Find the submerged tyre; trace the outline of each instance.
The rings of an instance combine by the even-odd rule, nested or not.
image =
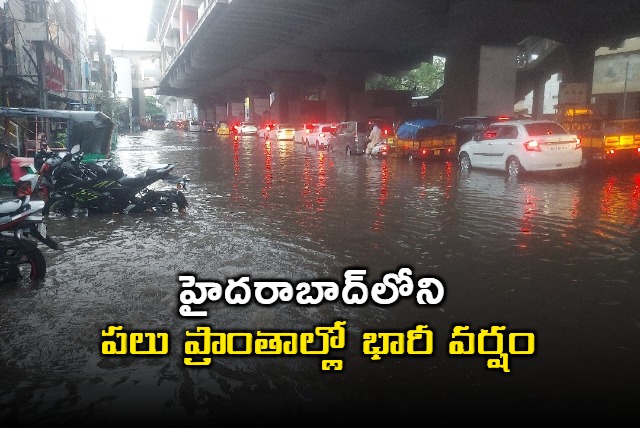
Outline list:
[[[510,157],[507,161],[506,168],[507,174],[511,177],[515,177],[519,176],[523,169],[519,161],[516,157]]]
[[[35,242],[25,239],[20,239],[8,244],[4,240],[2,245],[1,258],[5,261],[4,265],[12,265],[2,275],[2,282],[7,282],[20,281],[24,279],[31,281],[38,281],[44,279],[46,272],[46,261],[42,253]]]
[[[471,168],[471,163],[469,155],[466,153],[462,153],[460,156],[459,161],[460,169],[464,171],[469,171]]]
[[[55,196],[48,198],[43,209],[43,215],[47,216],[54,215],[67,216],[73,213],[74,210],[78,208],[78,204],[76,203],[74,199],[67,196]]]

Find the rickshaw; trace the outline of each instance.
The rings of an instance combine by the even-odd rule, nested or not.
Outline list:
[[[89,163],[99,159],[109,157],[111,150],[117,146],[117,137],[114,131],[115,124],[105,113],[94,111],[76,111],[30,108],[0,107],[0,117],[1,143],[5,150],[0,150],[0,175],[0,186],[13,189],[23,175],[36,172],[33,166],[34,157],[40,146],[42,141],[47,143],[49,149],[53,151],[69,151],[71,147],[78,145],[83,153],[83,161]]]
[[[224,121],[218,121],[216,128],[217,135],[228,135],[230,134],[230,130],[228,122]]]

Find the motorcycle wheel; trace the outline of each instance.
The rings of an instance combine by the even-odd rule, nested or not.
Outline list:
[[[49,197],[46,202],[42,212],[44,216],[56,215],[63,216],[67,216],[73,213],[74,210],[78,208],[78,205],[75,200],[67,196],[58,196],[54,197]]]
[[[2,251],[1,258],[5,260],[10,260],[10,266],[6,267],[7,263],[5,261],[2,277],[2,282],[14,282],[22,280],[26,278],[30,281],[38,281],[44,279],[46,272],[46,261],[42,253],[35,242],[25,239],[21,239],[14,245],[3,246]]]

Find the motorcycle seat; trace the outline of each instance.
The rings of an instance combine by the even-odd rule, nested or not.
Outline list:
[[[129,186],[134,187],[138,185],[139,184],[144,184],[145,180],[145,179],[144,175],[137,175],[133,176],[129,175],[125,175],[116,181],[124,186]]]
[[[10,200],[6,200],[0,201],[0,214],[7,214],[12,213],[16,211],[21,207],[23,203],[21,199],[14,199]]]

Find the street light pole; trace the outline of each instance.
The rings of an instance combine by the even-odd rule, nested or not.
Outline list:
[[[626,64],[625,76],[623,94],[623,104],[622,115],[622,119],[626,119],[626,114],[627,94],[627,87],[628,75],[630,60],[628,60]]]

